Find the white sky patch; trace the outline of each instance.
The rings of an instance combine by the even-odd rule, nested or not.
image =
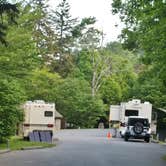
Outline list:
[[[76,17],[80,18],[92,16],[96,17],[97,20],[96,27],[104,32],[105,36],[104,44],[110,41],[115,41],[119,40],[117,39],[118,35],[120,35],[122,27],[123,29],[123,25],[120,21],[118,16],[112,15],[111,10],[111,4],[112,0],[68,0],[69,3],[71,7],[70,15],[71,13],[72,17]],[[52,8],[55,9],[57,5],[62,1],[60,0],[49,0],[49,3]],[[117,26],[114,25],[119,25]]]

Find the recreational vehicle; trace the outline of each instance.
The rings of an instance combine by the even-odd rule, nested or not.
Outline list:
[[[122,137],[124,137],[127,128],[126,128],[128,124],[131,119],[136,122],[138,122],[136,120],[145,122],[142,120],[144,119],[149,125],[149,131],[148,129],[149,134],[153,133],[154,135],[156,132],[156,119],[152,119],[152,104],[148,102],[141,103],[141,101],[137,99],[134,99],[128,102],[123,102],[119,105],[111,105],[110,108],[110,114],[109,119],[110,125],[119,124],[119,130]],[[133,129],[137,128],[135,127],[133,126]],[[143,129],[143,124],[141,124],[142,126]],[[139,123],[135,123],[137,124]],[[147,125],[146,127],[148,127]]]
[[[34,102],[30,101],[27,101],[23,106],[25,118],[24,117],[23,130],[23,136],[27,138],[30,132],[39,131],[48,131],[52,133],[52,136],[55,132],[55,131],[60,129],[61,127],[61,120],[63,117],[60,113],[56,111],[54,103],[46,103],[45,101],[41,100],[35,100]]]

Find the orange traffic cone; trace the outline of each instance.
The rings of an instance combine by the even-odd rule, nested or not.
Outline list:
[[[110,132],[107,133],[107,137],[109,140],[112,136]]]

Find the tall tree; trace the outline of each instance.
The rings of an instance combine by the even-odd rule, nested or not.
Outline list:
[[[56,38],[57,40],[57,38],[49,23],[49,9],[48,11],[49,6],[47,5],[47,1],[49,0],[35,0],[30,3],[30,4],[34,14],[35,25],[33,31],[33,37],[36,43],[37,49],[38,47],[38,52],[41,56],[46,64],[50,64],[53,59],[54,61],[54,53],[57,49]]]
[[[31,10],[31,6],[27,5],[23,7],[20,4],[20,15],[18,19],[17,20],[18,25],[13,25],[8,28],[8,34],[6,38],[9,43],[7,48],[3,45],[0,46],[0,53],[1,51],[0,58],[0,73],[4,74],[7,77],[11,77],[17,79],[23,79],[29,74],[28,72],[34,69],[41,62],[39,57],[38,56],[38,51],[36,47],[36,44],[32,37],[33,35],[33,29],[35,25],[35,21],[34,14]]]
[[[94,17],[85,17],[73,28],[72,32],[74,43],[74,49],[79,50],[85,49],[98,48],[101,40],[103,36],[102,35],[103,33],[94,27],[94,26],[96,22],[96,18]]]
[[[101,50],[97,51],[99,52],[94,51],[90,53],[92,66],[92,78],[91,82],[92,96],[94,97],[99,90],[103,82],[105,76],[106,78],[111,72],[111,56],[103,49]]]
[[[96,96],[104,80],[104,78],[108,76],[111,72],[111,56],[106,50],[105,52],[104,48],[99,50],[95,49],[96,50],[91,49],[87,50],[87,49],[80,51],[80,52],[77,57],[76,62],[76,64],[79,70],[83,75],[84,79],[85,79],[90,83],[91,87],[91,94],[94,98],[95,94]]]
[[[56,10],[52,10],[50,17],[51,24],[57,34],[57,38],[58,40],[57,42],[59,49],[58,55],[61,57],[63,53],[68,52],[70,47],[71,47],[72,33],[73,28],[76,24],[77,23],[77,19],[76,18],[72,18],[70,14],[70,6],[67,0],[62,0],[62,2],[57,6]]]

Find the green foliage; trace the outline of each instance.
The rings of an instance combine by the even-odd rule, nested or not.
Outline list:
[[[162,81],[159,79],[155,77],[155,73],[150,70],[147,69],[147,70],[141,73],[140,74],[139,78],[137,82],[134,86],[133,91],[133,95],[145,101],[149,101],[154,104],[152,105],[157,108],[164,108],[166,104],[165,100],[166,98],[166,91]]]
[[[23,91],[21,91],[21,88],[18,82],[17,81],[9,80],[10,81],[3,79],[5,80],[0,80],[0,99],[1,103],[0,108],[0,140],[3,140],[8,137],[14,134],[15,134],[16,128],[18,123],[22,120],[23,120],[23,114],[20,108],[20,103],[22,103],[25,99],[25,95]]]
[[[52,73],[48,71],[48,69],[44,68],[46,69],[37,69],[31,72],[24,82],[24,86],[26,90],[29,100],[41,99],[42,100],[53,102],[55,102],[57,97],[57,91],[59,86],[62,82],[63,81],[60,76],[56,73]]]
[[[17,23],[16,22],[15,20],[18,15],[19,11],[17,5],[18,4],[12,4],[5,0],[1,0],[0,3],[0,17],[1,15],[0,22],[0,42],[6,46],[7,46],[7,43],[5,39],[6,34],[8,26],[9,26],[13,23]]]
[[[165,154],[162,158],[162,159],[166,161],[166,156]]]
[[[35,46],[35,43],[32,38],[32,29],[34,25],[34,23],[32,19],[32,13],[28,13],[30,12],[30,10],[29,6],[24,7],[26,8],[20,9],[20,16],[18,20],[17,19],[18,25],[12,25],[8,30],[7,40],[9,43],[7,48],[1,44],[0,49],[0,53],[1,51],[0,58],[0,71],[4,74],[9,77],[21,78],[25,77],[27,73],[38,65],[40,61],[38,57],[37,56],[37,50]]]
[[[56,105],[57,105],[57,109],[63,114],[67,121],[69,123],[74,125],[74,127],[93,127],[101,114],[101,116],[104,114],[105,108],[102,102],[98,97],[94,98],[91,96],[91,92],[90,87],[88,82],[84,80],[71,78],[67,78],[64,82],[65,83],[61,84],[59,90]]]
[[[76,65],[80,72],[84,78],[85,79],[90,82],[90,81],[92,77],[92,71],[91,58],[89,54],[88,50],[83,50],[81,51],[77,54],[75,60],[76,58],[75,62],[76,60]]]
[[[92,96],[95,96],[99,90],[103,82],[103,78],[108,76],[110,74],[111,70],[111,56],[107,52],[105,49],[100,49],[96,50],[92,49],[83,49],[78,55],[76,58],[76,62],[77,66],[84,75],[84,77],[91,85]]]
[[[157,80],[157,84],[154,84],[156,90],[158,88],[158,84],[162,84],[164,87],[160,90],[154,92],[160,99],[160,95],[164,95],[165,89],[163,94],[156,92],[158,91],[162,92],[166,87],[166,79],[165,75],[166,65],[165,67],[166,60],[165,56],[166,50],[165,44],[166,34],[166,30],[165,25],[166,19],[165,15],[166,7],[165,1],[156,1],[152,0],[152,1],[129,0],[126,1],[118,0],[114,0],[112,4],[113,10],[115,14],[119,13],[122,21],[126,24],[126,28],[123,30],[122,37],[123,38],[125,47],[133,50],[138,49],[143,50],[141,56],[142,62],[145,64],[150,65],[151,69],[147,71],[153,76],[153,80]],[[147,81],[149,81],[147,85],[152,83],[147,76]],[[154,101],[156,100],[156,96],[153,100]],[[159,105],[160,101],[157,105]]]
[[[110,77],[106,78],[106,79],[103,84],[100,91],[102,95],[102,98],[105,104],[111,105],[112,104],[116,104],[120,102],[121,102],[122,96],[122,91],[119,83],[111,77]]]
[[[138,59],[137,55],[134,54],[128,51],[123,49],[121,44],[116,42],[112,42],[114,43],[109,43],[106,48],[109,53],[110,51],[111,55],[112,62],[111,69],[111,77],[107,79],[110,79],[119,87],[121,92],[120,93],[116,92],[121,95],[120,99],[117,94],[118,99],[119,98],[116,102],[114,101],[112,102],[117,103],[118,103],[121,101],[125,101],[134,96],[131,93],[132,89],[136,82],[137,76],[137,71]]]
[[[96,22],[96,18],[94,17],[86,17],[82,19],[80,23],[73,27],[72,34],[73,37],[78,39],[78,38],[82,36],[83,32],[84,29],[85,31],[86,27],[88,30],[87,26],[92,25],[94,25]]]

